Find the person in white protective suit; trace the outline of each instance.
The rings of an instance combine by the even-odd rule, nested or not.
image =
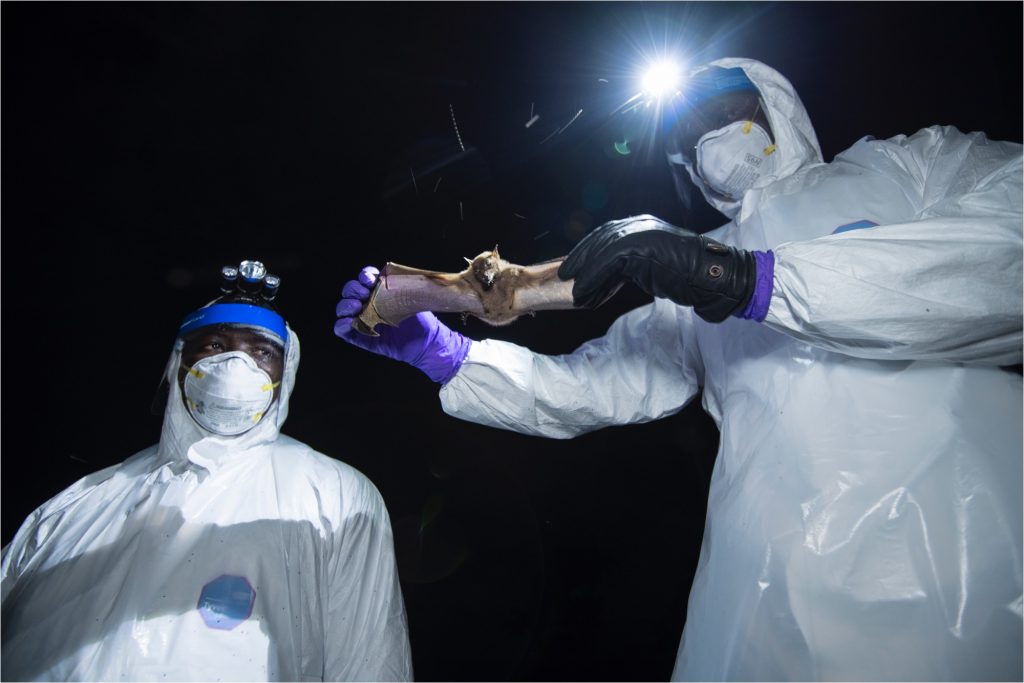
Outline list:
[[[624,281],[632,281],[656,299],[618,318],[605,335],[565,355],[547,357],[503,341],[465,341],[425,313],[386,333],[412,337],[418,325],[423,342],[404,359],[420,368],[424,358],[450,358],[451,370],[438,376],[443,411],[459,418],[529,434],[565,439],[609,425],[650,421],[676,413],[703,389],[702,403],[720,429],[720,446],[710,486],[705,535],[672,679],[719,680],[1021,680],[1022,672],[1022,384],[1020,375],[1002,367],[1022,361],[1022,145],[938,125],[882,141],[867,137],[824,164],[811,123],[790,82],[766,65],[747,59],[722,59],[692,72],[693,84],[677,107],[666,151],[674,170],[731,221],[705,236],[644,215],[597,227],[575,247],[558,273],[573,280],[577,304],[598,305]],[[343,293],[335,333],[354,344],[388,355],[388,339],[364,337],[349,330],[349,317],[376,275],[368,268]]]
[[[182,325],[165,371],[168,394],[159,443],[114,466],[85,477],[34,511],[2,554],[2,679],[7,680],[289,680],[412,680],[412,670],[404,605],[397,575],[389,516],[379,492],[362,473],[280,433],[299,366],[299,338],[261,293],[276,292],[277,281],[257,262],[243,262],[237,290],[188,315]]]

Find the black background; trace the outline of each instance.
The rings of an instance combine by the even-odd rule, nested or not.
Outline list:
[[[663,162],[634,137],[629,156],[610,150],[640,119],[611,112],[636,91],[636,71],[649,55],[672,50],[696,63],[724,56],[748,56],[771,64],[793,81],[815,124],[826,161],[864,135],[887,137],[939,123],[1021,141],[1021,3],[544,3],[84,4],[2,3],[3,359],[2,518],[4,544],[32,509],[86,473],[120,461],[157,440],[160,420],[147,411],[181,317],[215,296],[219,266],[259,258],[284,279],[278,305],[302,339],[302,364],[285,432],[367,473],[384,495],[394,526],[418,679],[432,680],[659,680],[671,672],[699,547],[718,433],[695,401],[677,416],[652,424],[610,428],[570,441],[543,440],[467,424],[442,414],[434,385],[416,370],[347,346],[331,334],[340,286],[363,266],[391,261],[438,270],[461,271],[463,259],[498,244],[505,259],[525,264],[564,255],[584,232],[606,220],[646,211],[703,230],[724,221],[711,210],[683,216]],[[444,318],[471,338],[504,338],[547,353],[568,352],[645,298],[626,289],[598,312],[545,313],[502,328]]]

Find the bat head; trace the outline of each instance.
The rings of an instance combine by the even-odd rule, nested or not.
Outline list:
[[[469,265],[474,277],[483,287],[485,291],[490,289],[501,272],[507,265],[499,256],[497,244],[493,250],[483,252],[475,257]]]

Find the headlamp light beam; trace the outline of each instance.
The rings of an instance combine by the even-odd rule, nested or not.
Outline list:
[[[681,70],[678,64],[668,59],[651,64],[648,68],[641,81],[641,87],[644,94],[651,98],[657,99],[674,94],[679,91],[682,79]]]

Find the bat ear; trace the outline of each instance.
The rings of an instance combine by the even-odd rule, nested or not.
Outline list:
[[[500,258],[498,250],[498,245],[496,244],[492,251],[493,256],[496,258]]]
[[[466,262],[471,265],[473,263],[473,259],[467,258],[468,257],[463,257]]]

